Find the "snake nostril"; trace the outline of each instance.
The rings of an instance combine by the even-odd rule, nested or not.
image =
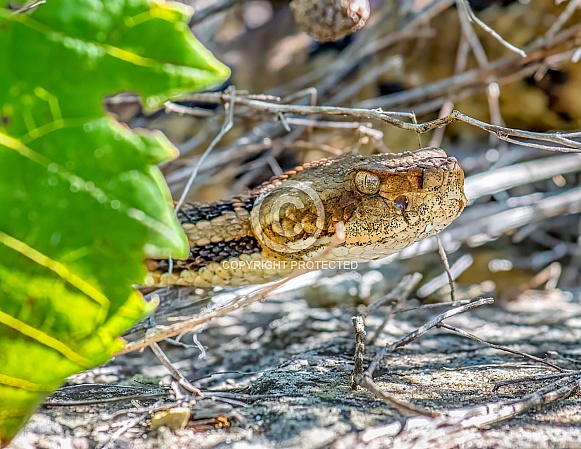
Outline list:
[[[394,199],[394,203],[396,207],[400,210],[405,210],[408,206],[408,200],[407,196],[403,195],[400,195]]]

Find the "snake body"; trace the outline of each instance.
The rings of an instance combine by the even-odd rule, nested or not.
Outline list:
[[[273,179],[246,194],[212,204],[186,204],[178,212],[178,218],[188,237],[191,249],[188,260],[175,260],[171,270],[167,260],[148,260],[149,275],[146,283],[151,286],[180,285],[207,287],[222,285],[234,286],[261,283],[287,276],[308,261],[334,263],[361,262],[382,258],[397,252],[444,229],[459,215],[465,206],[464,175],[458,161],[437,148],[425,148],[417,151],[397,154],[359,155],[346,155],[305,164]],[[345,240],[328,250],[338,222],[344,223]]]

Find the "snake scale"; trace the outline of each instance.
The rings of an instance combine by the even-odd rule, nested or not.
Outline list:
[[[191,249],[187,260],[174,260],[171,269],[168,260],[147,260],[149,272],[146,284],[150,286],[185,285],[204,287],[223,285],[236,286],[268,282],[288,275],[308,261],[335,263],[362,262],[386,257],[441,231],[457,217],[466,205],[464,190],[464,173],[457,160],[438,148],[426,148],[398,154],[346,155],[305,164],[274,178],[247,193],[228,200],[210,204],[186,204],[178,212],[178,218],[188,237]],[[344,240],[329,249],[338,222],[344,223]]]

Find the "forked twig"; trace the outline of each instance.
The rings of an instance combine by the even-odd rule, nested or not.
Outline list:
[[[196,396],[203,397],[203,393],[198,389],[191,384],[179,370],[175,368],[167,356],[162,350],[157,343],[153,343],[149,346],[160,361],[168,370],[172,376],[180,386],[190,393],[194,394]]]
[[[485,303],[491,303],[490,298],[472,303],[466,307],[456,308],[438,316],[415,331],[388,346],[376,356],[367,370],[363,372],[363,364],[365,348],[365,330],[362,316],[354,317],[353,322],[356,334],[355,367],[351,379],[352,388],[359,386],[366,388],[378,398],[402,412],[415,415],[404,422],[395,421],[384,426],[368,429],[361,435],[362,440],[367,443],[381,437],[386,443],[386,438],[390,438],[390,447],[432,447],[434,442],[452,438],[473,428],[480,429],[492,423],[505,420],[532,409],[566,397],[581,387],[581,371],[564,372],[562,368],[538,358],[503,346],[491,344],[468,333],[442,322],[444,319]],[[525,396],[518,400],[503,402],[495,402],[435,412],[403,402],[388,395],[373,380],[373,373],[384,356],[388,353],[416,339],[432,327],[443,327],[486,346],[516,354],[545,365],[561,372],[531,379],[535,381],[552,379],[556,381]],[[495,389],[510,383],[510,382],[498,383]]]
[[[417,339],[431,329],[439,325],[443,320],[467,311],[479,306],[493,303],[492,298],[484,298],[463,306],[457,307],[437,316],[413,332],[408,334],[395,342],[383,348],[374,358],[367,370],[363,371],[363,360],[365,349],[365,331],[362,316],[353,318],[353,323],[356,334],[355,367],[351,377],[351,387],[354,388],[358,385],[371,391],[374,395],[403,413],[408,414],[418,414],[432,417],[437,415],[435,413],[420,407],[415,406],[396,399],[383,392],[373,381],[373,375],[379,364],[387,354]]]
[[[525,51],[508,42],[493,29],[476,16],[470,4],[467,0],[462,0],[462,2],[470,20],[474,22],[479,25],[482,29],[488,33],[495,39],[505,47],[511,51],[516,53],[522,57],[526,57],[527,55]]]
[[[437,316],[412,332],[385,347],[382,351],[375,356],[367,371],[368,373],[372,375],[379,365],[379,364],[386,355],[393,352],[397,349],[404,346],[417,339],[444,321],[444,320],[456,315],[461,314],[478,307],[491,304],[495,301],[491,298],[482,298],[469,304],[451,309]]]

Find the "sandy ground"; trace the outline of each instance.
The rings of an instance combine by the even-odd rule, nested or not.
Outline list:
[[[361,387],[354,390],[349,387],[355,343],[351,317],[358,313],[352,306],[331,309],[309,308],[299,292],[284,293],[218,320],[197,336],[207,350],[203,359],[198,348],[163,346],[173,363],[202,390],[227,391],[231,394],[203,399],[192,405],[192,417],[184,430],[152,429],[149,408],[157,399],[138,399],[76,406],[42,407],[12,444],[10,449],[48,448],[320,448],[436,447],[441,448],[575,448],[581,445],[581,398],[577,392],[520,414],[516,409],[542,387],[555,391],[555,380],[526,381],[494,390],[496,382],[542,376],[556,371],[521,357],[484,346],[443,329],[435,329],[384,359],[374,376],[378,386],[391,397],[433,411],[460,410],[487,403],[485,415],[495,412],[494,404],[515,402],[508,417],[496,423],[465,419],[458,425],[398,412]],[[542,357],[554,350],[562,357],[578,358],[581,333],[581,292],[555,292],[531,292],[515,302],[481,307],[445,321],[485,340]],[[106,366],[72,378],[70,384],[107,382],[114,386],[110,390],[83,392],[70,388],[56,398],[60,401],[118,396],[115,385],[132,385],[149,395],[166,391],[140,382],[169,383],[170,377],[150,351],[120,356]],[[375,345],[366,347],[365,367],[384,344],[391,343],[447,309],[443,307],[397,314]],[[382,308],[365,321],[369,337],[383,318]],[[575,368],[568,362],[553,356],[549,360],[565,368]]]

